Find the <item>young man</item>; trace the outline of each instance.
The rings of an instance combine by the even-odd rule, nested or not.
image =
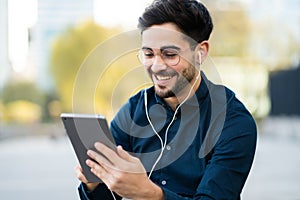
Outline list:
[[[153,87],[141,91],[131,98],[118,112],[111,124],[111,130],[118,146],[116,152],[99,143],[94,144],[98,152],[88,150],[88,155],[93,159],[87,160],[87,165],[91,167],[91,171],[103,181],[103,183],[88,183],[80,167],[76,168],[77,177],[82,183],[79,188],[80,199],[120,199],[124,198],[136,200],[217,199],[238,200],[252,164],[256,145],[256,125],[251,115],[230,90],[223,86],[212,84],[199,69],[203,61],[207,57],[209,46],[208,40],[213,27],[212,21],[208,11],[202,4],[194,0],[155,0],[145,11],[139,21],[139,25],[142,35],[142,47],[139,53],[139,58],[153,82]]]

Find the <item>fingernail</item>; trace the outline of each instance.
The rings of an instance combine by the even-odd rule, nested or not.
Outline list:
[[[98,142],[97,142],[94,144],[95,148],[99,147],[100,143]]]
[[[91,150],[88,150],[87,153],[87,155],[91,156],[93,153]]]
[[[124,148],[120,145],[117,146],[122,149]]]
[[[86,161],[87,166],[88,164],[89,166],[89,162],[90,163],[88,159]]]

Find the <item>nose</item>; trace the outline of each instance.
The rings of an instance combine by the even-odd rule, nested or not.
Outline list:
[[[162,56],[160,55],[156,55],[154,58],[153,65],[152,63],[151,70],[152,72],[156,73],[160,71],[165,70],[167,68],[166,64],[162,58]]]

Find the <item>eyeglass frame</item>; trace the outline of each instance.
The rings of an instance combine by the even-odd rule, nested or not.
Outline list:
[[[141,47],[143,48],[139,50],[137,56],[142,65],[146,66],[147,67],[152,66],[155,60],[156,56],[160,56],[160,57],[166,64],[170,66],[175,66],[179,64],[181,56],[180,53],[181,52],[192,48],[189,48],[182,50],[178,47],[176,46],[167,46],[162,48],[161,48],[159,53],[154,54],[154,52],[152,48],[145,47]],[[178,56],[177,61],[173,63],[169,63],[171,62],[166,59],[168,59],[168,55],[164,55],[164,51],[167,51],[170,50],[170,52],[174,54],[174,53],[177,55],[169,55],[170,57],[173,56]],[[144,61],[143,56],[145,56],[145,50],[150,52],[154,55],[150,55],[153,57],[149,58],[149,60],[150,64],[146,64],[145,59]]]

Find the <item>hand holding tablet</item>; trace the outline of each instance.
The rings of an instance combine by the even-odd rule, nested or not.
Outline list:
[[[61,113],[61,119],[64,125],[67,134],[70,140],[77,157],[82,168],[84,174],[86,178],[89,182],[103,182],[91,172],[89,167],[85,163],[87,159],[90,159],[87,154],[87,151],[90,149],[94,151],[97,151],[94,146],[95,142],[100,142],[104,144],[114,150],[116,150],[115,142],[111,133],[108,126],[106,118],[102,115],[94,114],[81,114],[65,113]]]

